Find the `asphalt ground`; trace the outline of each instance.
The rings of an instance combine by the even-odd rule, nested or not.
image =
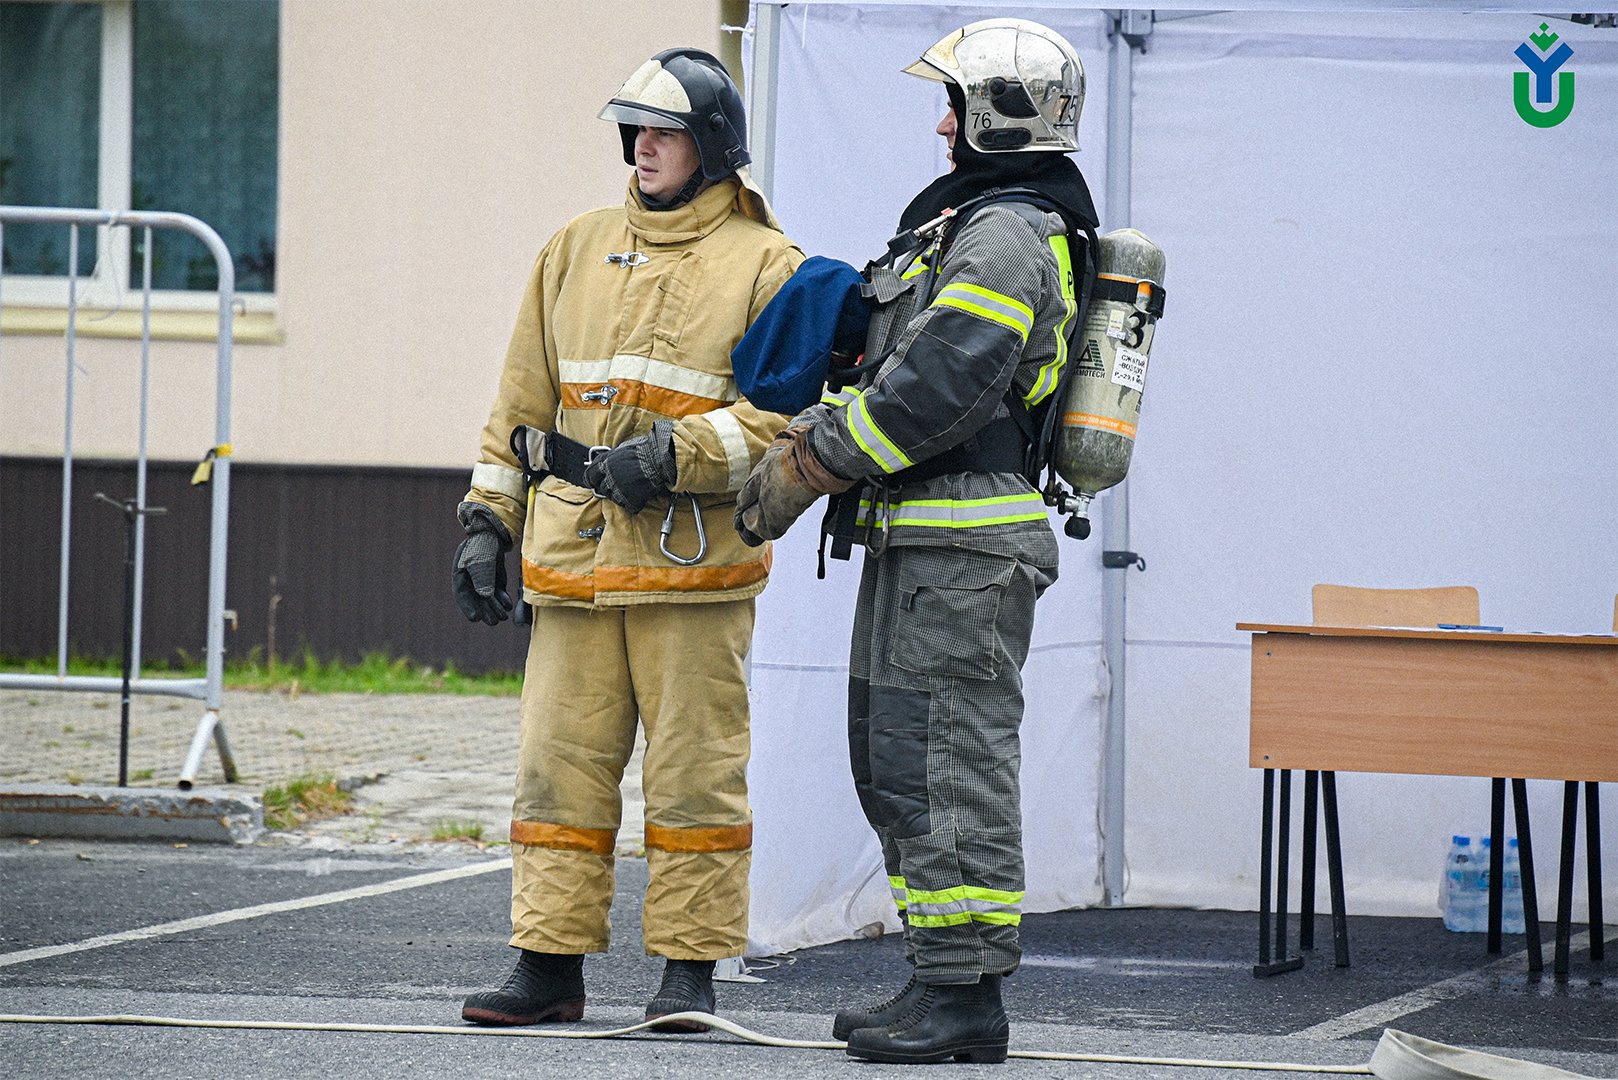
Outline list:
[[[244,1020],[460,1026],[459,1003],[467,993],[499,984],[514,960],[506,941],[509,873],[498,850],[458,845],[190,846],[15,838],[0,841],[0,1014],[77,1016],[123,1014]],[[1569,979],[1528,978],[1521,937],[1508,937],[1502,957],[1486,955],[1481,935],[1449,934],[1437,919],[1350,918],[1353,967],[1332,967],[1328,920],[1319,919],[1316,951],[1301,971],[1255,980],[1257,920],[1252,913],[1142,909],[1100,909],[1028,916],[1024,923],[1025,964],[1005,988],[1014,1049],[1216,1061],[1364,1065],[1384,1027],[1597,1076],[1618,1076],[1618,940],[1598,966],[1578,947]],[[0,1077],[290,1077],[363,1075],[745,1077],[912,1074],[914,1068],[864,1065],[835,1050],[765,1048],[721,1034],[581,1040],[500,1035],[392,1034],[0,1023]],[[835,1010],[884,998],[904,979],[901,941],[890,937],[839,943],[751,964],[762,983],[720,983],[719,1013],[754,1030],[788,1038],[826,1040]],[[658,981],[662,962],[642,955],[638,925],[645,861],[620,857],[612,950],[586,963],[588,1003],[584,1022],[548,1030],[608,1029],[637,1022]],[[1204,1078],[1262,1075],[1214,1066],[1013,1060],[1004,1066],[949,1066],[945,1075]],[[188,919],[181,929],[106,945],[95,938]],[[336,901],[253,914],[255,907],[335,896]]]

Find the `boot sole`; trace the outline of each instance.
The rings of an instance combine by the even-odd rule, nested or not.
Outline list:
[[[586,999],[581,998],[576,1000],[560,1002],[533,1013],[517,1014],[491,1009],[472,1006],[463,1007],[462,1016],[464,1021],[481,1026],[524,1026],[547,1022],[575,1022],[582,1019]]]
[[[921,1052],[892,1051],[850,1046],[846,1051],[849,1056],[878,1063],[907,1064],[926,1064],[941,1063],[952,1060],[965,1063],[996,1064],[1007,1061],[1009,1042],[981,1042],[959,1043],[931,1051]]]
[[[710,1026],[695,1021],[679,1020],[654,1025],[650,1030],[665,1033],[704,1033],[711,1030]],[[645,1020],[649,1021],[656,1020],[663,1016],[672,1015],[669,1013],[647,1014]]]

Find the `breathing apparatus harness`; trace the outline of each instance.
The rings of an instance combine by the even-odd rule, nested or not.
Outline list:
[[[1083,237],[1082,271],[1076,273],[1075,311],[1066,328],[1069,361],[1064,364],[1056,386],[1039,404],[1030,407],[1012,384],[1002,397],[1007,415],[995,418],[961,443],[919,463],[832,497],[823,520],[817,577],[824,578],[828,540],[832,559],[850,560],[862,497],[869,491],[871,513],[866,522],[862,542],[870,556],[880,555],[885,548],[895,489],[953,473],[1015,473],[1026,477],[1041,493],[1046,505],[1058,505],[1070,495],[1057,478],[1051,458],[1060,406],[1073,372],[1073,346],[1092,295],[1106,283],[1098,283],[1094,262],[1099,242],[1093,226],[1076,220],[1055,201],[1031,188],[994,187],[914,228],[903,230],[887,242],[886,254],[867,264],[862,292],[874,306],[892,301],[873,280],[876,269],[891,269],[907,258],[919,257],[931,243],[937,248],[927,276],[935,282],[950,245],[976,213],[1000,203],[1020,213],[1024,206],[1041,214],[1056,213],[1064,220],[1070,241]],[[897,345],[898,336],[878,358],[833,355],[826,383],[834,392],[856,384],[879,369]],[[1046,472],[1045,486],[1040,488],[1040,472]]]

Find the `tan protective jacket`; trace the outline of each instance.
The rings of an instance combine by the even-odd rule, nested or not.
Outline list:
[[[538,605],[597,606],[744,599],[762,592],[770,563],[769,548],[747,548],[733,528],[734,495],[787,417],[758,410],[739,396],[729,356],[741,336],[804,257],[782,233],[764,206],[732,178],[717,183],[681,208],[653,213],[642,206],[632,180],[625,205],[582,214],[557,233],[540,253],[524,296],[467,498],[490,506],[521,546],[524,598]],[[615,446],[650,429],[654,420],[675,418],[676,492],[696,494],[707,536],[707,554],[696,566],[679,566],[658,546],[669,500],[655,500],[634,517],[591,492],[548,475],[529,497],[508,440],[515,425],[524,424],[560,433],[587,445]],[[689,559],[699,548],[691,501],[677,493],[669,551]]]

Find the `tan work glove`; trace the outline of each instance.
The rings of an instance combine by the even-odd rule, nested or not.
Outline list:
[[[824,467],[808,444],[808,434],[813,425],[792,425],[776,437],[738,494],[734,524],[743,541],[751,546],[759,546],[767,540],[780,538],[800,516],[822,495],[840,493],[852,487],[854,482],[836,475]]]

